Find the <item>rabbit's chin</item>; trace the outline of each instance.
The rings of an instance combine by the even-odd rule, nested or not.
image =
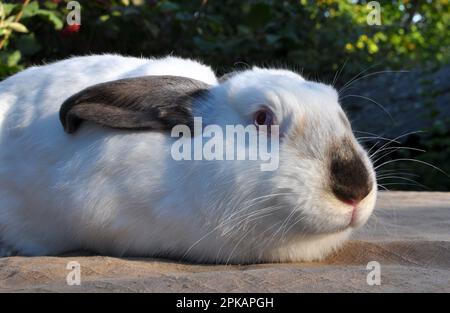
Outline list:
[[[303,262],[318,261],[322,260],[334,252],[336,252],[347,240],[352,232],[353,228],[349,227],[341,231],[334,233],[323,234],[315,235],[303,236],[297,240],[293,240],[270,251],[264,257],[267,261],[276,262]]]
[[[368,220],[374,210],[377,192],[376,188],[373,188],[369,195],[360,203],[353,215],[351,206],[336,202],[330,202],[328,208],[323,210],[320,214],[314,216],[317,223],[321,225],[320,229],[313,227],[308,229],[303,224],[299,228],[297,233],[293,228],[289,239],[280,243],[280,245],[269,250],[264,259],[275,262],[317,261],[322,260],[340,248],[346,241],[354,230],[363,226]],[[320,220],[319,216],[324,219]]]

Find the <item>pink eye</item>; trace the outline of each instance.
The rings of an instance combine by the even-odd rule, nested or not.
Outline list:
[[[270,126],[271,125],[274,123],[274,119],[273,114],[270,110],[265,108],[266,109],[261,109],[256,112],[254,116],[254,121],[255,125],[259,126],[262,125]]]

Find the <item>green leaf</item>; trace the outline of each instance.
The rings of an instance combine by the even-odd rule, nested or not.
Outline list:
[[[58,8],[58,4],[52,1],[46,1],[44,4],[44,6],[48,9],[52,10],[56,10]]]
[[[0,36],[6,35],[5,34],[9,31],[11,31],[5,28],[0,27]]]
[[[0,2],[0,20],[3,20],[4,19],[6,15],[5,14],[4,8],[2,2]]]
[[[41,9],[40,9],[37,11],[37,15],[42,17],[46,19],[48,21],[53,24],[55,29],[59,30],[63,28],[64,24],[63,20],[54,12],[49,10]]]
[[[5,23],[6,24],[8,24],[14,21],[15,17],[15,15],[11,16],[10,16],[6,18]]]
[[[28,32],[28,30],[25,25],[22,24],[17,22],[12,22],[6,25],[13,30],[17,32],[26,33]]]
[[[36,15],[39,10],[39,3],[36,1],[31,1],[24,9],[23,14],[23,18],[28,18]]]
[[[175,11],[180,9],[179,5],[173,2],[167,1],[163,2],[161,2],[159,3],[159,7],[163,12],[166,11]]]
[[[107,22],[105,21],[109,20],[110,16],[108,15],[101,15],[99,18],[100,21],[103,22]]]
[[[19,5],[17,4],[11,4],[3,3],[3,7],[4,13],[5,16],[9,16],[14,9]]]
[[[41,44],[37,41],[34,34],[30,33],[31,34],[24,35],[17,38],[15,42],[16,47],[20,50],[24,57],[33,55],[34,54],[41,50],[42,48]]]
[[[7,62],[6,62],[8,66],[13,67],[11,66],[16,66],[19,62],[21,58],[21,52],[18,50],[15,51],[11,53],[7,56]]]

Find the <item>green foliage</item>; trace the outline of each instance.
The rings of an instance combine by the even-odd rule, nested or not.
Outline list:
[[[0,79],[12,74],[22,69],[30,63],[34,56],[43,50],[42,46],[36,38],[36,35],[40,29],[41,23],[52,27],[49,29],[54,32],[62,28],[64,14],[63,10],[60,10],[53,1],[47,1],[41,6],[38,1],[16,1],[19,3],[5,3],[0,0]]]
[[[66,1],[30,1],[25,9],[20,25],[11,36],[4,52],[10,54],[20,50],[21,56],[16,64],[2,62],[1,78],[29,64],[66,57],[70,55],[110,51],[132,55],[161,55],[169,53],[200,58],[214,65],[220,72],[229,70],[237,62],[284,66],[303,69],[305,73],[325,80],[331,79],[338,68],[348,57],[351,61],[346,68],[343,79],[348,78],[371,64],[378,64],[384,67],[404,69],[422,64],[433,66],[448,62],[450,58],[450,38],[447,34],[450,23],[449,0],[425,1],[383,1],[381,16],[383,25],[368,25],[366,20],[370,9],[364,1],[331,0],[311,1],[279,1],[275,0],[177,1],[112,0],[80,1],[82,8],[82,25],[79,32],[71,36],[60,36],[67,12]],[[12,17],[21,9],[21,1],[15,4],[4,4],[6,16]],[[28,28],[28,33],[17,33],[26,29],[21,26]],[[5,31],[2,25],[0,32]]]
[[[30,65],[82,54],[111,52],[139,56],[157,56],[172,53],[180,56],[198,58],[214,66],[219,74],[251,64],[287,67],[300,70],[311,79],[331,82],[336,72],[345,60],[349,60],[336,85],[342,85],[356,74],[373,66],[379,69],[437,68],[450,62],[450,6],[448,0],[421,1],[415,0],[403,0],[381,1],[381,25],[367,25],[367,16],[370,11],[366,1],[348,0],[308,0],[292,1],[271,0],[225,1],[203,0],[186,1],[150,0],[81,0],[81,28],[76,31],[66,31],[67,1],[49,0],[34,1],[2,1],[0,34],[0,80]],[[416,143],[438,152],[427,154],[427,160],[441,166],[448,163],[450,156],[448,149],[449,131],[433,133],[433,140],[423,137]],[[443,184],[426,181],[427,186],[450,189],[449,182]]]

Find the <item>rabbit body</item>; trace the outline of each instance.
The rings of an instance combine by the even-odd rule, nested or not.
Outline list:
[[[125,57],[114,55],[103,55],[74,58],[43,66],[30,68],[0,83],[0,236],[2,243],[11,244],[20,254],[31,255],[55,254],[81,248],[94,249],[103,253],[118,255],[125,253],[134,254],[151,254],[178,249],[176,241],[186,239],[187,229],[176,230],[178,221],[193,213],[184,201],[170,203],[170,199],[177,199],[177,191],[170,186],[170,172],[177,168],[166,168],[168,137],[157,132],[144,132],[132,133],[119,131],[111,137],[107,136],[108,131],[94,126],[83,129],[83,135],[71,137],[62,132],[57,113],[62,102],[69,96],[88,86],[116,79],[148,75],[173,75],[191,77],[209,84],[217,84],[216,77],[210,68],[193,61],[170,57],[159,59],[145,59]],[[167,241],[167,234],[178,239]],[[168,205],[171,211],[164,211]]]
[[[30,68],[5,80],[0,83],[0,241],[20,255],[55,255],[74,250],[85,249],[108,255],[116,255],[184,258],[198,262],[244,262],[316,260],[322,258],[340,246],[350,235],[352,228],[329,230],[305,236],[300,231],[291,235],[282,223],[292,210],[292,206],[279,217],[277,211],[267,218],[248,210],[275,192],[281,195],[293,185],[287,181],[292,164],[280,168],[284,180],[258,170],[258,164],[233,162],[177,161],[171,157],[171,146],[176,138],[159,131],[127,131],[102,127],[88,123],[72,136],[63,132],[58,117],[61,104],[70,96],[89,86],[119,79],[152,75],[170,75],[191,78],[205,83],[217,90],[211,101],[218,100],[233,93],[233,86],[231,81],[225,94],[211,68],[195,61],[171,57],[156,59],[133,58],[115,55],[99,55],[73,58],[47,65]],[[226,124],[236,120],[239,109],[230,113],[223,105],[210,103],[195,109],[206,121]],[[322,165],[313,166],[309,157],[304,172],[313,167],[317,172],[310,172],[311,181],[321,171]],[[372,188],[366,206],[373,208],[376,190]],[[311,203],[309,186],[306,191],[297,193],[308,198],[304,205]],[[314,85],[310,92],[329,92]],[[280,229],[289,233],[278,238],[275,232]],[[265,203],[263,210],[270,206],[275,207],[278,203]],[[255,219],[260,218],[262,223],[252,223],[252,213]],[[361,219],[365,221],[370,213],[369,208]],[[311,214],[310,220],[315,221],[320,217]],[[364,154],[364,162],[370,168],[370,163]],[[281,159],[293,157],[284,155],[282,146]],[[319,180],[310,184],[316,187],[321,184]],[[12,251],[2,251],[4,256]],[[310,229],[303,224],[302,229]]]

